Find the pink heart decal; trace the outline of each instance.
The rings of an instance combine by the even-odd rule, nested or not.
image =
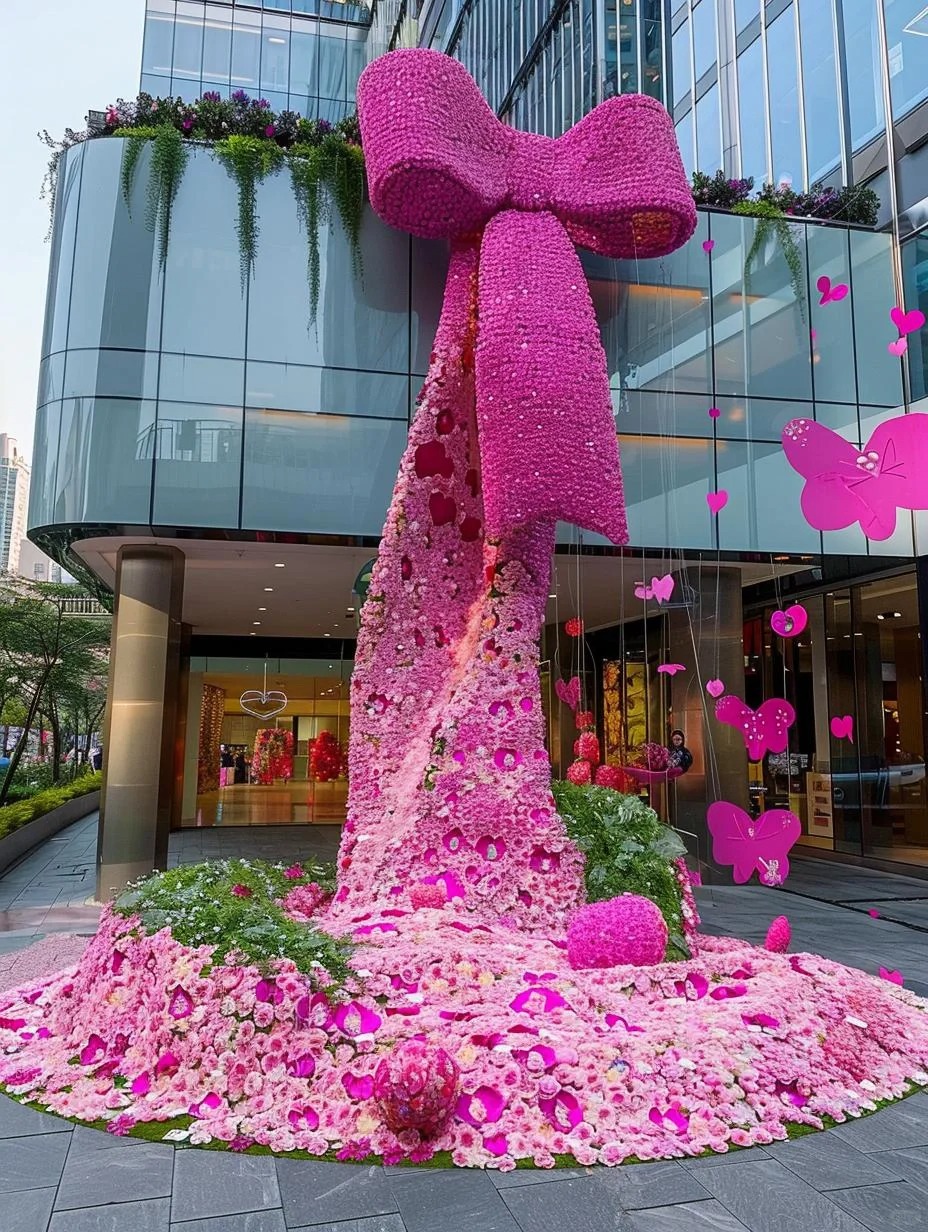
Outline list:
[[[650,586],[640,583],[636,584],[634,592],[636,597],[645,600],[654,598],[659,604],[669,600],[674,589],[675,581],[671,574],[667,574],[660,578],[652,577]]]
[[[673,677],[678,673],[686,670],[685,665],[677,663],[672,663],[659,665],[657,669],[658,673],[668,674]]]
[[[806,628],[808,621],[808,614],[805,608],[800,604],[794,604],[784,610],[777,610],[772,613],[769,621],[772,631],[779,636],[789,638],[797,636]]]
[[[717,678],[707,681],[705,686],[706,692],[712,697],[717,699],[724,693],[725,687],[724,682]]]
[[[879,969],[879,977],[900,986],[903,984],[903,975],[897,970],[890,970],[881,966]]]
[[[751,761],[759,761],[766,751],[781,753],[787,749],[789,728],[795,720],[795,711],[791,704],[783,699],[768,699],[755,711],[734,695],[720,698],[715,707],[716,719],[741,731]]]
[[[555,691],[559,699],[572,710],[576,710],[580,700],[580,681],[578,677],[574,676],[569,681],[565,681],[559,678],[555,683]]]
[[[889,316],[902,336],[920,330],[925,323],[925,315],[920,309],[915,309],[905,312],[900,306],[896,306],[891,309]]]
[[[715,245],[715,241],[711,239],[706,239],[708,240],[703,241],[702,246],[703,250],[707,253],[711,253]]]
[[[907,340],[904,336],[887,344],[887,348],[888,352],[897,357],[901,357],[907,350]]]
[[[756,821],[737,805],[726,801],[715,801],[707,811],[707,822],[713,841],[713,856],[718,863],[732,865],[734,882],[744,884],[756,871],[762,884],[773,887],[782,884],[789,872],[788,853],[801,835],[802,827],[799,818],[787,809],[768,809]]]
[[[854,723],[853,716],[849,715],[831,717],[830,729],[833,736],[837,739],[848,739],[853,745],[854,741],[853,735]]]
[[[826,275],[822,275],[817,281],[816,285],[821,297],[819,302],[821,306],[831,302],[839,301],[847,295],[849,289],[847,284],[840,283],[832,284],[830,278]]]
[[[712,419],[718,419],[721,413],[718,407],[713,406],[709,408],[708,412],[708,416]]]
[[[726,490],[720,490],[716,492],[711,492],[707,494],[706,499],[708,505],[713,514],[717,515],[725,506],[728,503],[729,495]]]
[[[868,910],[868,915],[872,918],[880,918],[880,912],[874,909]]]

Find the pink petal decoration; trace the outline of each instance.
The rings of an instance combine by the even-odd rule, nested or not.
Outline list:
[[[747,1027],[754,1027],[762,1029],[777,1029],[780,1025],[780,1020],[777,1018],[763,1012],[748,1015],[742,1014],[742,1020]]]
[[[342,1075],[342,1083],[350,1099],[357,1100],[366,1100],[372,1097],[374,1090],[374,1076],[369,1074],[360,1076],[349,1073]]]
[[[91,1034],[88,1042],[84,1048],[79,1052],[79,1058],[82,1065],[90,1065],[101,1059],[105,1055],[106,1049],[105,1041],[97,1034]]]
[[[771,952],[784,953],[788,950],[791,939],[791,928],[788,919],[784,914],[774,919],[768,929],[765,940],[765,949]]]
[[[792,812],[782,809],[766,810],[757,820],[753,819],[739,806],[727,801],[715,801],[707,811],[707,821],[713,840],[713,856],[718,863],[732,865],[735,883],[745,883],[756,871],[762,884],[773,886],[782,884],[789,872],[788,853],[801,835],[801,821]]]
[[[678,1101],[674,1101],[668,1108],[663,1110],[656,1106],[649,1111],[649,1120],[655,1125],[671,1133],[678,1134],[686,1133],[689,1127],[689,1116],[683,1113]]]
[[[847,739],[850,743],[854,744],[854,720],[852,715],[845,715],[843,716],[833,716],[830,721],[830,730],[832,735],[837,739]]]
[[[483,1146],[492,1156],[499,1157],[508,1153],[508,1140],[506,1134],[498,1133],[499,1134],[490,1135],[483,1138]]]
[[[779,636],[789,638],[797,636],[803,632],[807,626],[808,620],[807,610],[802,605],[797,603],[783,610],[778,609],[771,614],[769,623],[773,632]]]
[[[336,1008],[333,1017],[334,1023],[345,1035],[353,1038],[363,1035],[369,1035],[375,1033],[381,1024],[382,1020],[379,1015],[358,1001],[352,1001]]]
[[[907,338],[901,337],[892,341],[887,344],[887,349],[889,353],[896,357],[900,357],[907,352],[908,345]]]
[[[675,982],[675,988],[677,995],[691,1001],[701,999],[707,994],[709,987],[708,979],[698,973],[690,973],[681,981]]]
[[[817,281],[816,285],[820,295],[819,305],[824,305],[830,302],[836,302],[842,300],[848,293],[849,289],[847,284],[840,283],[832,284],[830,278],[826,275],[821,275]]]
[[[715,492],[711,492],[706,495],[706,500],[711,512],[716,516],[727,504],[730,496],[726,490],[720,490]]]
[[[714,678],[707,681],[705,688],[707,693],[712,697],[716,699],[720,697],[725,692],[725,683],[720,679]]]
[[[312,1132],[319,1128],[319,1115],[311,1106],[293,1107],[288,1114],[288,1122],[296,1130],[306,1129]]]
[[[767,751],[779,753],[786,751],[789,735],[789,728],[795,720],[795,711],[791,704],[783,699],[768,699],[755,711],[734,695],[728,695],[717,701],[715,709],[716,718],[721,722],[737,729],[742,735],[751,761],[759,761]]]
[[[806,480],[801,497],[801,508],[806,521],[817,530],[839,530],[858,522],[867,538],[879,541],[889,538],[895,529],[897,509],[914,510],[928,508],[928,414],[912,413],[887,419],[877,427],[861,450],[825,425],[806,419],[794,419],[783,428],[782,442],[789,464]]]
[[[559,699],[572,710],[576,710],[580,700],[580,677],[574,676],[567,682],[559,678],[555,682],[555,691]]]
[[[135,1078],[131,1083],[129,1087],[130,1091],[135,1095],[142,1096],[147,1095],[151,1088],[151,1076],[147,1073],[142,1073]]]
[[[925,315],[920,309],[913,309],[907,312],[897,305],[890,310],[890,318],[902,336],[920,330],[925,324]]]
[[[570,1091],[560,1090],[553,1097],[539,1098],[538,1104],[541,1111],[548,1119],[555,1129],[562,1133],[570,1133],[583,1119],[582,1107],[576,1096]]]
[[[168,1009],[170,1014],[174,1019],[179,1020],[187,1017],[192,1013],[193,1007],[193,1003],[190,997],[182,987],[178,986],[173,990],[170,1000]]]
[[[497,1090],[488,1086],[481,1086],[473,1094],[462,1094],[458,1099],[455,1111],[457,1116],[475,1128],[498,1121],[506,1105],[505,1097]]]
[[[709,994],[712,999],[719,1001],[741,997],[748,992],[746,984],[741,983],[734,985],[722,985],[715,988]]]
[[[549,1013],[553,1010],[568,1005],[563,997],[555,990],[536,985],[518,994],[510,1003],[510,1008],[517,1013],[528,1013],[533,1015],[537,1013]]]
[[[874,909],[870,909],[867,914],[872,918],[880,918],[880,912]]]
[[[657,669],[657,672],[674,676],[679,673],[686,670],[686,666],[678,663],[660,664]]]
[[[711,406],[708,411],[708,415],[712,420],[720,418],[721,413],[720,409],[715,406]]]
[[[881,966],[879,969],[879,976],[883,979],[900,986],[903,984],[903,975],[897,970],[890,970]]]
[[[307,1053],[287,1062],[286,1066],[286,1070],[289,1075],[300,1078],[308,1078],[312,1077],[316,1069],[316,1062],[314,1057]]]
[[[643,1033],[644,1029],[640,1026],[630,1025],[623,1016],[613,1013],[607,1013],[605,1016],[606,1025],[611,1028],[620,1024],[627,1033]]]
[[[808,1102],[808,1098],[799,1092],[795,1083],[786,1084],[778,1081],[775,1084],[775,1094],[784,1102],[792,1105],[796,1107],[804,1107]]]
[[[708,239],[702,242],[702,247],[705,253],[711,253],[715,245],[715,241],[712,239]]]

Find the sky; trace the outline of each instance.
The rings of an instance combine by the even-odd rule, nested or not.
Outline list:
[[[145,0],[0,0],[0,114],[4,133],[0,146],[0,430],[18,438],[20,448],[31,461],[36,396],[49,256],[47,203],[38,196],[50,153],[35,134],[44,128],[57,138],[67,126],[82,130],[88,109],[103,109],[118,97],[135,97],[139,84]]]

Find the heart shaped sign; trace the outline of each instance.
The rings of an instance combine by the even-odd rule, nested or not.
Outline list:
[[[281,691],[248,690],[241,695],[240,700],[241,709],[245,712],[260,719],[270,719],[283,712],[288,703],[287,695]]]
[[[806,627],[808,622],[808,614],[805,608],[800,604],[794,604],[784,610],[778,609],[771,614],[769,624],[774,633],[781,637],[791,638],[800,635]]]
[[[568,681],[559,678],[555,682],[555,691],[559,699],[572,710],[576,710],[580,700],[580,679],[575,676]]]

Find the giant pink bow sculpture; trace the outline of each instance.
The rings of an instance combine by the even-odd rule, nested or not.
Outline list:
[[[638,94],[609,98],[558,140],[513,129],[496,118],[463,65],[437,52],[399,51],[374,61],[361,76],[358,100],[372,206],[388,223],[418,236],[459,240],[480,235],[476,396],[487,536],[497,539],[536,519],[563,519],[625,543],[627,532],[607,368],[587,284],[573,243],[608,257],[655,257],[677,249],[693,232],[697,216],[668,114],[658,101]]]
[[[478,916],[504,914],[525,927],[551,927],[582,900],[582,856],[567,839],[552,798],[538,668],[538,637],[545,610],[556,520],[570,520],[624,543],[626,522],[605,358],[574,241],[607,255],[654,256],[682,244],[695,226],[695,212],[667,114],[656,101],[635,96],[609,100],[558,141],[518,132],[497,120],[462,65],[441,54],[420,50],[394,52],[372,63],[361,76],[358,99],[372,205],[388,222],[419,235],[452,240],[451,261],[432,359],[403,458],[362,618],[353,677],[348,819],[344,827],[331,925],[349,929],[378,911],[423,910],[436,899]]]

